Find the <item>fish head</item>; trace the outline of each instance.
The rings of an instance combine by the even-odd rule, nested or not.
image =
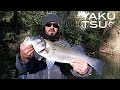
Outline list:
[[[37,53],[43,51],[46,47],[46,43],[44,39],[45,38],[39,37],[31,37],[31,41],[34,48]]]
[[[26,45],[31,45],[32,44],[31,39],[29,36],[25,38],[23,43]]]

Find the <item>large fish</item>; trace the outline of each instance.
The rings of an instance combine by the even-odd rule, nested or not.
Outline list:
[[[77,49],[65,47],[64,46],[57,43],[52,42],[48,40],[38,37],[27,37],[24,42],[25,43],[28,45],[32,44],[36,52],[40,55],[46,58],[46,61],[48,69],[50,69],[53,65],[55,62],[66,63],[70,64],[71,60],[81,60],[87,63],[96,70],[97,74],[101,74],[100,75],[102,74],[102,70],[104,63],[104,62],[98,59],[87,56],[86,54],[79,51]]]

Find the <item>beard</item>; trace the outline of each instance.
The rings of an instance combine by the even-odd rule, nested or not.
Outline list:
[[[53,42],[59,40],[60,34],[59,29],[58,31],[54,36],[52,32],[51,35],[47,35],[45,32],[45,30],[42,30],[41,35],[43,38],[49,40]]]

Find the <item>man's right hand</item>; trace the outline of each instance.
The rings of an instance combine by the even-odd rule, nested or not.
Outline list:
[[[22,60],[25,64],[29,61],[29,58],[33,55],[34,49],[32,46],[33,45],[26,45],[23,43],[21,43],[20,48],[20,56]]]

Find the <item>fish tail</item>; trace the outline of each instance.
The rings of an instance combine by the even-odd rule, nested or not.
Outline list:
[[[97,74],[102,75],[103,65],[106,64],[102,61],[97,59],[95,59],[95,64],[94,62],[93,68],[96,70]]]

